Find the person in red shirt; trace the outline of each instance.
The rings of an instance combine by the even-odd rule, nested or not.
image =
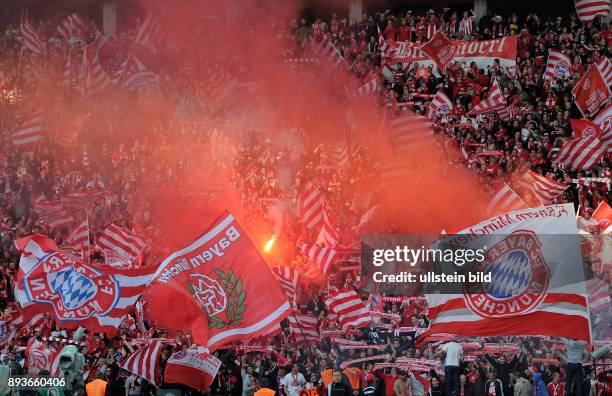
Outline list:
[[[386,40],[396,40],[396,34],[397,32],[390,19],[387,22],[387,26],[384,31],[383,35]]]
[[[382,370],[375,370],[374,375],[382,379],[385,385],[385,395],[394,395],[394,385],[398,377],[397,372],[395,367],[392,367],[390,373],[391,374],[387,374]]]
[[[397,41],[400,42],[410,42],[411,40],[411,32],[410,25],[409,27],[406,19],[402,19],[400,28],[398,30],[397,37]]]
[[[561,377],[559,372],[554,372],[552,375],[552,381],[547,385],[547,389],[549,394],[549,396],[564,396],[564,390],[565,384],[560,379]]]

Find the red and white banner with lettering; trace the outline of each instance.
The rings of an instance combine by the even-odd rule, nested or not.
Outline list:
[[[454,41],[457,46],[457,50],[451,63],[455,62],[459,62],[463,68],[469,68],[471,62],[475,62],[477,67],[485,70],[493,65],[495,59],[499,59],[501,68],[509,70],[513,76],[516,68],[517,42],[518,36],[509,36],[498,39],[477,41]],[[394,65],[400,63],[405,63],[418,62],[420,66],[431,66],[437,74],[437,69],[434,61],[421,50],[420,45],[409,42],[397,43],[396,48],[386,60],[388,65]]]

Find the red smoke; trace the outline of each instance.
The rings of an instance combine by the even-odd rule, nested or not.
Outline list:
[[[142,8],[151,10],[159,17],[166,36],[173,41],[179,52],[160,53],[157,58],[158,66],[182,76],[181,70],[188,69],[192,76],[185,74],[177,83],[177,92],[189,92],[201,102],[205,110],[198,119],[197,131],[202,134],[213,132],[223,138],[196,143],[177,130],[173,131],[163,158],[149,158],[151,167],[182,161],[190,164],[158,185],[150,185],[150,179],[138,186],[146,192],[147,202],[161,235],[157,243],[173,249],[196,238],[223,209],[228,209],[239,218],[243,217],[240,193],[229,180],[234,171],[230,166],[237,156],[230,151],[238,150],[245,133],[255,135],[260,142],[269,141],[273,144],[288,146],[301,162],[287,170],[291,176],[307,164],[303,153],[321,143],[334,145],[352,129],[354,142],[365,145],[372,164],[381,165],[390,162],[393,155],[386,130],[381,131],[382,108],[371,98],[353,99],[351,95],[360,84],[352,73],[333,69],[330,65],[293,70],[285,60],[294,56],[291,52],[293,44],[279,34],[293,17],[298,17],[299,8],[282,3],[272,5],[243,1],[237,6],[245,19],[238,19],[227,26],[210,19],[197,19],[203,15],[225,15],[225,2],[187,2],[145,1]],[[470,225],[481,219],[483,204],[475,178],[463,170],[454,170],[449,164],[455,154],[445,158],[436,147],[430,150],[418,149],[403,158],[415,176],[401,182],[404,188],[401,194],[379,196],[382,208],[374,221],[382,223],[392,222],[398,232],[438,234],[440,230]],[[178,98],[165,98],[138,102],[137,114],[147,114],[175,128],[173,104]],[[219,94],[218,90],[211,94],[210,75],[219,71],[233,75],[239,82],[238,87]],[[264,224],[244,224],[255,243],[262,246],[273,231],[275,219],[270,219]],[[372,192],[380,195],[375,176],[358,188],[365,194]],[[289,208],[293,191],[287,189],[285,195]],[[211,199],[211,190],[220,191]],[[140,133],[151,133],[145,126]],[[220,158],[225,165],[217,166]]]

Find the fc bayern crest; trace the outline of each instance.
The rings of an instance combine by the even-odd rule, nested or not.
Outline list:
[[[192,283],[193,293],[200,306],[205,309],[209,316],[213,316],[223,312],[227,307],[227,296],[223,288],[218,281],[210,277],[200,274],[191,274],[190,279]]]
[[[535,309],[542,301],[547,293],[550,271],[542,252],[542,247],[536,235],[530,231],[515,231],[487,250],[484,260],[473,267],[472,272],[482,272],[491,274],[491,282],[485,282],[469,283],[465,285],[464,299],[468,308],[478,315],[487,318],[500,318],[528,313]]]
[[[56,316],[59,320],[68,321],[84,320],[93,316],[104,316],[114,308],[120,296],[119,284],[112,275],[106,275],[80,261],[76,260],[61,252],[57,252],[43,258],[30,273],[26,274],[23,280],[25,290],[30,300],[35,303],[42,303],[52,305]]]

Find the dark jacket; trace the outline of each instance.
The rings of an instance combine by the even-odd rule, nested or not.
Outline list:
[[[326,396],[352,396],[353,390],[351,386],[343,380],[340,384],[334,383],[330,384],[326,390]]]
[[[463,395],[461,395],[461,385],[460,383],[458,384],[456,396],[474,396],[474,391],[472,385],[468,382],[467,381],[464,385]]]
[[[484,389],[485,395],[489,395],[489,390],[491,386],[492,382],[494,382],[495,390],[495,396],[504,396],[503,392],[502,383],[500,379],[495,379],[494,381],[488,380],[486,381]]]

